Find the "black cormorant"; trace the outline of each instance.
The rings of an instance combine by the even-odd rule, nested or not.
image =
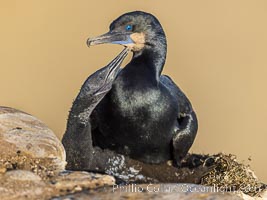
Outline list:
[[[66,151],[67,161],[67,169],[84,169],[82,170],[90,169],[90,165],[93,153],[93,148],[91,132],[91,125],[89,119],[91,114],[93,110],[105,95],[111,88],[113,82],[117,75],[119,71],[120,66],[123,60],[127,55],[129,49],[125,48],[116,58],[105,67],[101,68],[93,74],[86,80],[74,102],[68,117],[67,128],[62,140],[62,142]]]
[[[120,44],[132,49],[133,55],[132,60],[120,71],[116,79],[113,83],[112,88],[96,107],[91,116],[93,144],[104,149],[107,148],[141,161],[148,163],[158,163],[173,159],[177,165],[187,153],[193,143],[197,132],[198,124],[196,116],[189,100],[174,82],[167,75],[160,75],[165,63],[167,48],[167,44],[165,34],[159,21],[151,14],[139,11],[124,14],[111,23],[109,32],[103,35],[93,38],[89,38],[87,42],[88,46],[96,45],[106,43]]]

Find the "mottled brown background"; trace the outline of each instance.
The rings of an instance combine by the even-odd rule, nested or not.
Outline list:
[[[247,160],[251,156],[252,160],[251,165],[261,179],[267,182],[267,174],[265,173],[266,157],[267,111],[266,77],[267,71],[267,1],[263,0],[163,0],[137,0],[133,1],[117,0],[71,0],[0,0],[0,104],[17,108],[28,112],[40,118],[61,138],[64,131],[69,108],[81,85],[88,75],[109,62],[123,47],[111,45],[98,46],[89,49],[85,44],[87,37],[97,35],[106,32],[111,21],[123,13],[135,10],[143,10],[155,14],[162,23],[168,38],[168,55],[164,73],[169,74],[182,88],[190,98],[198,115],[200,126],[198,136],[191,151],[201,153],[216,153],[221,151],[238,155],[239,160]]]

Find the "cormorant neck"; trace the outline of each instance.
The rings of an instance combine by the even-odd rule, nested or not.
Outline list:
[[[155,41],[154,43],[149,45],[145,46],[143,50],[136,52],[133,53],[133,57],[131,62],[134,63],[138,64],[140,61],[143,65],[144,63],[151,71],[151,75],[152,73],[154,78],[155,76],[156,81],[159,81],[160,76],[164,66],[166,58],[167,48],[166,42],[157,42]]]

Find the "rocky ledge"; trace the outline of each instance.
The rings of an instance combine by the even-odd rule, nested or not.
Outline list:
[[[69,171],[65,170],[66,158],[64,147],[51,130],[46,125],[36,118],[24,112],[19,111],[15,109],[4,107],[0,107],[0,200],[15,199],[116,199],[122,198],[129,199],[224,199],[266,199],[267,195],[265,189],[265,184],[260,183],[251,170],[237,162],[229,156],[225,156],[221,154],[213,156],[200,156],[203,162],[197,165],[199,166],[212,160],[212,163],[207,166],[201,168],[201,173],[205,172],[205,175],[198,173],[196,169],[190,169],[185,167],[178,172],[183,178],[181,182],[202,183],[202,184],[175,183],[175,181],[169,173],[161,173],[167,177],[166,181],[159,175],[155,176],[152,172],[160,173],[156,169],[166,171],[175,170],[168,165],[155,168],[137,162],[141,168],[141,172],[157,180],[150,183],[148,178],[145,184],[139,184],[132,182],[122,184],[118,184],[113,176],[83,171]],[[253,183],[254,189],[254,193],[246,192],[248,195],[244,194],[240,188],[245,183]],[[230,183],[232,183],[230,190],[235,186],[239,186],[236,191],[232,192],[226,187]],[[230,171],[241,174],[238,179]],[[129,160],[128,164],[136,164],[136,161]],[[195,155],[187,158],[189,160],[196,157]],[[176,170],[172,176],[177,176]],[[210,178],[212,177],[220,177],[220,179]],[[233,184],[233,180],[239,184]],[[174,183],[165,183],[169,181]],[[221,171],[219,175],[217,171]]]

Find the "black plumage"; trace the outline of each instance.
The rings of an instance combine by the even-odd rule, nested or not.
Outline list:
[[[187,153],[193,143],[197,132],[198,124],[196,116],[189,100],[174,82],[167,76],[161,74],[166,59],[167,47],[166,37],[161,25],[157,19],[151,14],[139,11],[123,14],[110,25],[110,31],[103,35],[93,38],[87,40],[88,46],[106,43],[120,44],[132,49],[133,55],[132,60],[120,71],[116,79],[113,83],[112,88],[96,107],[91,116],[93,144],[104,149],[107,148],[141,161],[148,163],[160,163],[172,159],[179,165],[180,161]]]
[[[90,117],[92,112],[97,105],[111,88],[112,84],[116,77],[119,71],[120,66],[123,60],[128,54],[128,50],[126,47],[117,57],[106,66],[100,69],[94,73],[86,80],[81,89],[73,104],[69,114],[66,131],[63,137],[62,142],[66,151],[67,169],[84,169],[82,170],[90,169],[90,164],[92,159],[94,149],[93,148],[91,129]]]

